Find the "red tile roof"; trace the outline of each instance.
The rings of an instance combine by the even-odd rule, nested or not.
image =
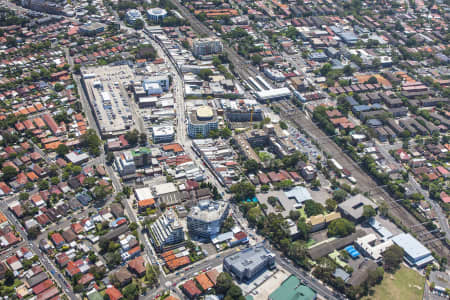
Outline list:
[[[113,287],[110,287],[105,290],[105,293],[109,296],[110,300],[118,300],[122,298],[124,296],[121,293],[117,288]]]
[[[198,296],[201,295],[202,292],[198,289],[194,281],[193,280],[189,280],[183,284],[183,288],[190,298],[193,298]]]

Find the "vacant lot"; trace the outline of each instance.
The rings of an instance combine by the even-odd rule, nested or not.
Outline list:
[[[415,271],[403,266],[396,273],[392,275],[388,273],[384,273],[384,278],[381,284],[375,287],[375,292],[373,296],[369,296],[364,298],[366,300],[370,299],[377,300],[393,299],[404,300],[421,300],[423,297],[423,293],[425,278],[419,274]]]

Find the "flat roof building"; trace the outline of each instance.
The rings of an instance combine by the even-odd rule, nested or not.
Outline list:
[[[192,51],[194,55],[198,57],[220,53],[223,51],[223,46],[221,40],[217,38],[198,38],[200,39],[195,39],[193,43],[193,49]]]
[[[155,222],[150,225],[150,237],[154,246],[157,251],[163,251],[166,246],[175,244],[180,243],[184,241],[184,233],[183,228],[179,222],[178,218],[176,214],[173,210],[167,210],[164,214],[159,217]]]
[[[159,184],[161,185],[156,185],[154,188],[155,193],[158,198],[160,203],[164,202],[168,205],[170,205],[177,204],[180,200],[180,193],[179,193],[177,188],[174,183],[170,182],[169,183]]]
[[[192,207],[187,217],[187,225],[190,233],[197,236],[204,238],[211,239],[215,237],[220,233],[220,229],[224,221],[228,214],[229,208],[228,203],[221,201],[217,201],[203,200],[198,202],[198,206]]]
[[[135,9],[131,9],[126,12],[126,19],[128,23],[133,24],[137,21],[135,20],[141,19],[142,21],[142,16],[139,10]]]
[[[90,23],[80,26],[80,28],[79,29],[81,34],[89,36],[93,36],[98,34],[104,31],[106,26],[106,25],[96,22],[92,23]]]
[[[291,92],[288,87],[283,87],[281,88],[277,88],[268,90],[264,90],[256,92],[256,96],[259,101],[263,101],[276,100],[290,97],[291,96]]]
[[[402,233],[392,238],[393,242],[404,250],[404,259],[409,265],[421,268],[434,261],[434,259],[431,252],[409,233]]]
[[[165,9],[161,8],[152,8],[147,10],[147,15],[149,19],[153,21],[158,22],[162,21],[167,15],[167,11]]]
[[[133,122],[127,93],[123,84],[130,81],[133,77],[131,69],[128,65],[122,65],[118,66],[110,66],[92,67],[82,70],[83,78],[83,87],[88,97],[89,103],[102,137],[111,137],[118,136],[125,133],[131,126]]]
[[[275,254],[266,249],[263,244],[258,244],[258,245],[230,255],[224,258],[223,265],[224,271],[231,273],[234,277],[240,281],[249,281],[253,279],[258,275],[268,268],[272,270],[275,266]]]
[[[367,205],[372,206],[376,211],[379,207],[372,201],[363,195],[362,194],[358,194],[343,202],[338,205],[339,210],[346,216],[350,218],[354,221],[357,222],[361,220],[363,216],[363,207]]]
[[[198,136],[207,137],[210,131],[218,128],[218,120],[217,115],[215,110],[208,106],[201,106],[195,110],[190,113],[188,120],[188,135],[193,138]]]
[[[152,135],[153,143],[165,143],[173,141],[174,139],[175,134],[173,126],[153,126],[152,129]]]
[[[359,238],[355,241],[358,250],[359,250],[364,254],[362,255],[368,256],[372,259],[377,261],[382,259],[382,253],[392,246],[393,244],[392,240],[387,240],[383,242],[377,243],[377,237],[373,232],[367,235]]]

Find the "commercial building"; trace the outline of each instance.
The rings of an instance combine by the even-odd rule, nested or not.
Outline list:
[[[190,113],[188,120],[188,135],[193,138],[198,136],[207,137],[210,131],[218,128],[218,120],[216,112],[211,107],[207,106],[201,106],[195,110]]]
[[[372,206],[376,211],[379,207],[372,201],[363,195],[362,194],[358,194],[354,196],[339,204],[338,207],[342,214],[347,217],[356,222],[361,221],[363,216],[363,209],[365,205]]]
[[[162,184],[154,186],[154,190],[156,195],[159,200],[159,203],[164,203],[168,205],[172,205],[177,204],[180,200],[181,198],[177,188],[174,183],[170,182]]]
[[[120,175],[123,176],[134,174],[136,171],[136,166],[134,162],[133,156],[131,152],[132,151],[126,151],[121,154],[115,158],[115,162],[114,163],[117,170]]]
[[[153,143],[165,143],[170,142],[174,140],[174,135],[175,135],[173,126],[156,126],[152,127],[152,135]]]
[[[145,78],[143,81],[143,86],[148,95],[150,94],[148,89],[152,87],[152,84],[156,84],[159,85],[160,89],[163,91],[168,91],[170,84],[169,76],[167,75],[153,75],[155,76],[150,76]]]
[[[264,101],[262,102],[269,101],[280,100],[291,96],[291,91],[286,87],[281,87],[283,88],[278,88],[266,90],[258,91],[256,92],[256,96],[259,101]]]
[[[135,9],[130,9],[132,10],[128,10],[126,14],[126,21],[131,24],[133,24],[137,21],[135,20],[141,19],[142,21],[142,16],[139,10]]]
[[[104,32],[106,25],[96,22],[92,23],[90,23],[80,26],[79,30],[82,35],[90,36],[94,36],[102,32]]]
[[[404,250],[404,260],[410,265],[419,268],[425,267],[429,263],[433,262],[434,259],[431,252],[409,233],[402,233],[392,238],[393,242]]]
[[[258,275],[268,268],[272,270],[275,266],[275,254],[271,252],[267,249],[261,244],[255,246],[233,254],[224,258],[223,265],[223,270],[232,274],[237,280],[242,281],[249,281],[253,279]]]
[[[271,300],[316,300],[316,293],[309,287],[302,284],[301,283],[300,279],[293,275],[289,276],[276,290],[269,295],[268,299]]]
[[[221,201],[215,201],[203,200],[199,202],[198,206],[192,207],[187,217],[187,224],[189,232],[194,235],[204,238],[211,239],[218,235],[220,233],[220,229],[224,221],[228,214],[229,208],[229,204]]]
[[[147,10],[147,16],[151,21],[158,22],[162,21],[167,15],[167,11],[165,9],[159,8],[152,8]]]
[[[133,77],[131,69],[125,64],[120,66],[110,66],[92,67],[82,70],[83,78],[83,86],[88,96],[90,105],[96,121],[101,133],[102,137],[114,137],[125,133],[131,126],[133,122],[127,94],[123,85],[129,80],[130,82]]]
[[[153,245],[157,251],[164,251],[164,248],[168,246],[180,243],[184,241],[184,233],[183,228],[179,222],[178,218],[176,214],[173,210],[167,210],[167,212],[159,217],[155,222],[150,225],[150,236]]]
[[[286,80],[286,78],[281,71],[271,68],[265,68],[264,70],[264,74],[269,78],[272,80],[276,81],[281,82]]]
[[[222,108],[225,112],[226,118],[231,122],[247,122],[252,121],[254,122],[263,120],[263,113],[261,107],[257,101],[253,99],[236,100],[220,99],[220,104]]]
[[[220,53],[223,51],[223,46],[221,40],[216,38],[201,38],[199,39],[195,39],[193,43],[193,54],[197,57],[209,55]]]

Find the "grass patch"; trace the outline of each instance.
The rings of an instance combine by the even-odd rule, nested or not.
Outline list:
[[[423,299],[425,278],[415,271],[404,266],[403,266],[394,274],[385,273],[384,278],[380,285],[375,286],[373,295],[363,298],[363,300],[369,300],[367,299],[376,300],[394,299],[403,300],[419,300]]]

